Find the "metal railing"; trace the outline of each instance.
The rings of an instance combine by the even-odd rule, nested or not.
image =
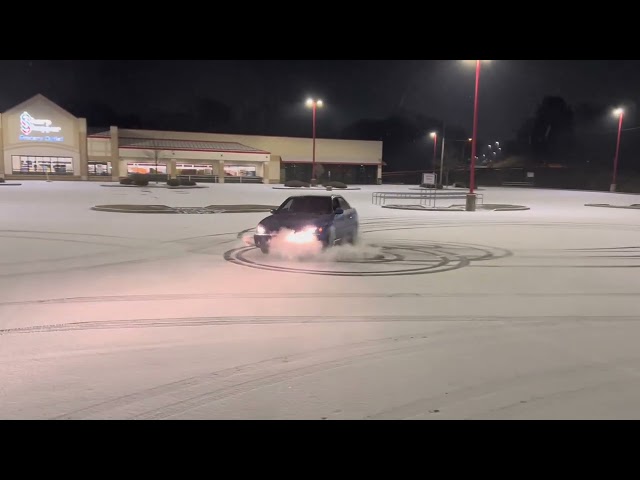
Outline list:
[[[439,200],[466,200],[467,192],[447,192],[437,193],[438,191],[434,189],[423,192],[372,192],[372,203],[375,205],[385,205],[387,201],[391,199],[398,200],[417,200],[419,205],[426,207],[436,207]],[[477,203],[483,204],[483,194],[476,194]]]
[[[507,182],[502,182],[502,186],[506,186],[525,187],[533,187],[534,183],[530,181],[526,181],[522,182],[518,181],[505,181]]]

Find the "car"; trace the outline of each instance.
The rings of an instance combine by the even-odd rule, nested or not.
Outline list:
[[[357,240],[359,225],[358,213],[341,195],[300,195],[287,198],[278,208],[271,211],[271,215],[262,220],[257,226],[254,236],[254,244],[265,254],[269,253],[270,241],[283,230],[289,231],[285,241],[298,244],[310,243],[320,241],[324,249],[336,244],[353,243]]]

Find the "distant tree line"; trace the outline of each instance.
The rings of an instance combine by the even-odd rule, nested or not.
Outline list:
[[[610,168],[615,152],[618,120],[612,116],[613,106],[590,103],[582,103],[572,107],[563,98],[555,96],[545,96],[540,103],[531,117],[526,119],[518,130],[514,139],[505,145],[510,155],[517,156],[527,165],[537,165],[558,164],[569,166],[592,168]],[[640,149],[640,130],[635,127],[635,109],[633,104],[626,103],[625,108],[625,115],[621,142],[620,167],[626,170],[636,170],[640,166],[636,160]]]

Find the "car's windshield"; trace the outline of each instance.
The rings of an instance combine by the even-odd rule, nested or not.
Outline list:
[[[298,197],[294,197],[285,202],[279,211],[279,213],[297,213],[320,214],[327,214],[332,212],[332,208],[331,197],[321,197],[302,196]]]

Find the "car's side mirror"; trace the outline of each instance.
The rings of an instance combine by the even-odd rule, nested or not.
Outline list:
[[[277,209],[271,209],[270,212],[271,214],[275,214],[277,211]]]
[[[344,213],[344,210],[342,208],[338,208],[335,210],[335,214],[338,215],[340,215]]]

